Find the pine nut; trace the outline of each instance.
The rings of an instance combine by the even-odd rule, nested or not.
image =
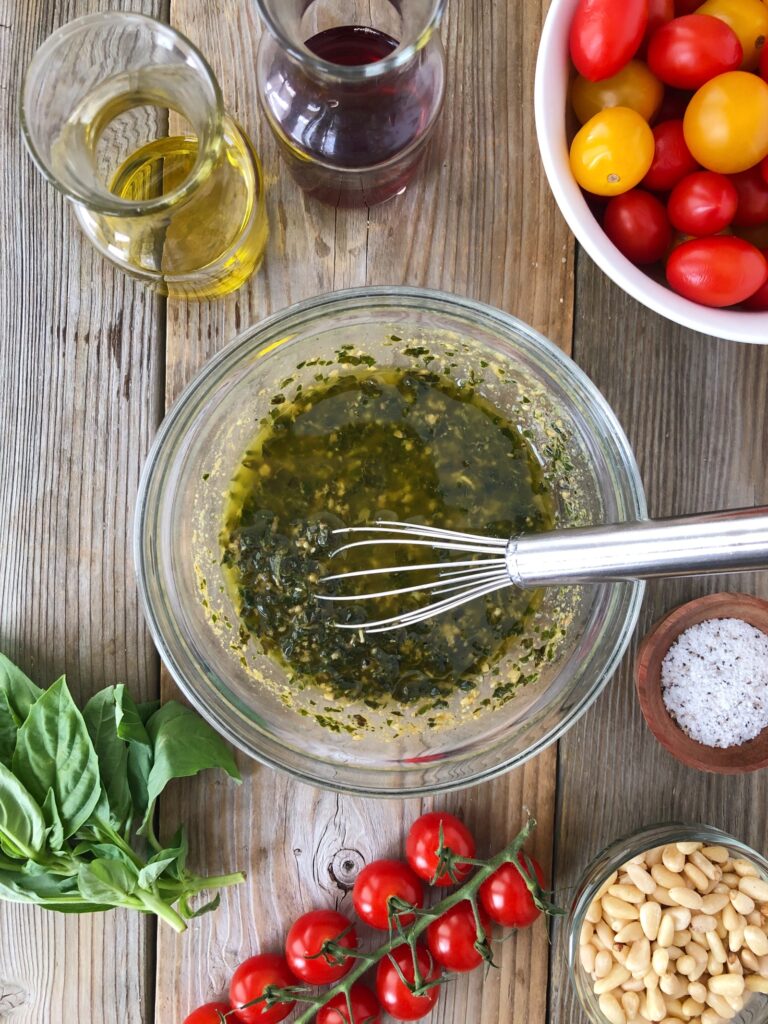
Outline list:
[[[706,1007],[706,1003],[698,1001],[690,997],[683,1002],[682,1007],[683,1012],[687,1019],[700,1015]]]
[[[627,864],[640,864],[642,867],[646,862],[646,853],[645,851],[639,854],[638,854],[629,860]],[[626,870],[626,864],[625,867]]]
[[[651,895],[652,900],[666,907],[672,907],[676,906],[675,901],[669,896],[669,890],[661,886],[656,886],[653,893]]]
[[[650,964],[651,957],[650,944],[649,940],[645,937],[633,943],[625,962],[625,967],[633,974],[640,972],[645,972]]]
[[[690,930],[686,929],[681,931],[676,931],[673,938],[673,944],[677,946],[684,947],[692,940],[692,934]]]
[[[708,951],[703,948],[705,947],[693,942],[688,945],[685,948],[686,953],[694,958],[697,964],[706,964],[708,957]]]
[[[682,873],[689,879],[693,886],[701,892],[709,889],[710,880],[705,873],[700,870],[694,863],[686,863]]]
[[[727,956],[724,945],[716,931],[710,931],[705,933],[708,944],[714,958],[721,964],[725,964],[727,960]]]
[[[722,1024],[722,1019],[710,1007],[701,1014],[701,1024]]]
[[[726,1000],[732,1008],[737,1014],[743,1009],[744,1005],[744,998],[741,996],[736,997],[730,996],[725,996]]]
[[[657,940],[660,947],[667,947],[672,945],[675,931],[675,926],[673,918],[666,912],[661,915],[660,923],[657,932]],[[644,928],[647,936],[649,932]],[[650,904],[645,905],[647,908]]]
[[[739,957],[736,953],[729,953],[726,962],[726,967],[729,973],[743,975],[744,972],[743,965]]]
[[[646,1001],[647,1012],[649,1019],[653,1022],[661,1022],[666,1015],[666,1005],[663,997],[658,989],[652,989],[647,992]]]
[[[602,920],[595,926],[595,937],[605,949],[611,949],[615,941],[614,933],[606,921]]]
[[[601,920],[602,916],[602,906],[599,899],[595,899],[590,905],[586,913],[585,917],[588,922],[594,924]]]
[[[600,996],[598,1002],[600,1010],[607,1020],[612,1024],[626,1024],[627,1019],[624,1011],[621,1005],[613,995],[607,993]]]
[[[739,885],[739,890],[755,901],[762,903],[768,902],[768,881],[758,877],[747,876],[740,878]]]
[[[591,943],[594,933],[594,926],[589,922],[585,921],[582,925],[579,940],[580,945]]]
[[[707,989],[703,983],[699,982],[691,982],[688,987],[688,992],[690,997],[701,1003],[705,1003],[706,999]]]
[[[658,885],[669,890],[674,887],[678,887],[685,884],[683,876],[679,873],[670,871],[664,864],[656,864],[651,869],[651,875]]]
[[[768,977],[768,956],[764,956],[759,958],[758,967],[758,972],[763,976]]]
[[[670,889],[670,896],[676,903],[693,911],[700,911],[702,902],[702,896],[697,892],[685,886],[675,886]]]
[[[759,877],[759,874],[755,866],[749,861],[745,859],[737,859],[733,861],[733,869],[739,877]]]
[[[703,897],[702,902],[702,913],[709,915],[717,914],[725,909],[729,905],[729,897],[727,892],[720,893],[714,892]]]
[[[595,994],[599,996],[617,988],[630,977],[630,972],[619,964],[615,964],[608,975],[597,980],[593,986]]]
[[[744,931],[745,925],[740,925],[728,933],[728,947],[731,952],[739,952],[744,944]]]
[[[682,853],[687,856],[696,851],[701,849],[703,844],[700,842],[681,842],[676,844],[678,850]]]
[[[683,1008],[683,1004],[680,999],[665,998],[665,1002],[667,1013],[667,1015],[661,1023],[664,1024],[668,1021],[678,1021],[682,1022],[684,1018]]]
[[[683,869],[685,863],[686,855],[676,846],[670,845],[663,848],[662,853],[662,864],[670,871],[679,874]]]
[[[621,984],[621,989],[626,992],[635,993],[643,992],[645,989],[642,978],[631,978]]]
[[[652,894],[656,886],[656,883],[651,874],[643,867],[636,864],[630,863],[626,865],[627,873],[635,886],[646,895]]]
[[[615,936],[615,941],[621,943],[632,943],[643,937],[644,933],[640,921],[633,921],[624,925]]]
[[[664,975],[660,978],[659,985],[660,990],[667,996],[671,998],[677,998],[687,995],[688,981],[679,974],[673,973],[669,973]]]
[[[722,866],[724,864],[729,860],[729,852],[724,846],[714,846],[704,847],[701,852],[709,860]]]
[[[719,976],[724,973],[724,964],[719,961],[710,953],[706,966],[707,971],[711,977]]]
[[[667,950],[659,947],[654,950],[651,959],[652,966],[655,973],[660,976],[664,975],[667,971],[670,960]]]
[[[618,876],[618,871],[613,871],[603,882],[597,891],[594,898],[596,900],[600,900],[602,897],[617,880]]]
[[[621,1005],[629,1021],[633,1021],[639,1013],[640,1001],[639,995],[635,992],[624,992],[621,998]]]
[[[724,872],[722,880],[725,883],[731,888],[734,888],[738,887],[739,877],[736,873],[732,872]]]
[[[746,969],[755,973],[759,973],[759,962],[757,957],[747,947],[743,947],[738,954],[743,965]]]
[[[665,948],[671,962],[672,961],[676,960],[683,955],[683,950],[673,945]]]
[[[687,929],[690,925],[692,917],[691,911],[686,907],[674,906],[668,911],[674,922],[677,931],[681,931]]]
[[[660,863],[663,850],[663,847],[657,847],[646,852],[645,861],[649,869],[654,865]]]
[[[639,921],[642,931],[647,939],[654,942],[658,937],[662,915],[661,906],[657,903],[653,901],[648,901],[643,904],[639,911]],[[671,944],[671,937],[674,933],[674,924],[673,922],[670,938],[670,943],[665,944]]]
[[[630,947],[623,944],[614,944],[611,951],[616,961],[624,966],[628,956]]]
[[[722,917],[723,924],[729,932],[733,931],[740,927],[742,927],[746,924],[746,920],[741,918],[730,902],[723,908]]]
[[[743,993],[745,985],[743,976],[734,974],[724,974],[719,976],[710,978],[708,985],[709,991],[724,996],[739,996]]]
[[[730,894],[730,898],[733,908],[740,914],[745,916],[751,914],[755,909],[755,904],[753,899],[744,892],[736,890],[732,890]]]
[[[608,894],[631,904],[642,904],[645,900],[645,895],[640,889],[633,885],[627,885],[615,884],[608,889]]]
[[[761,913],[757,909],[751,913],[747,915],[747,920],[748,924],[761,928],[763,927],[764,921]]]
[[[749,992],[757,993],[768,994],[768,977],[764,977],[757,975],[753,975],[746,978],[745,984],[746,988]]]
[[[592,973],[595,969],[595,965],[597,953],[596,947],[588,943],[580,945],[579,955],[582,968],[588,973]]]
[[[624,921],[635,920],[639,918],[639,912],[636,906],[610,895],[605,895],[602,900],[603,913],[609,917],[617,920]]]
[[[708,1005],[721,1017],[725,1020],[730,1020],[735,1016],[735,1012],[725,998],[715,993],[709,992],[707,998]]]
[[[596,953],[594,972],[598,980],[607,977],[614,965],[614,960],[610,953],[606,950],[601,950]]]
[[[768,955],[768,937],[765,932],[759,928],[752,925],[747,925],[744,930],[744,939],[747,945],[754,954],[759,957]]]
[[[686,954],[678,959],[675,966],[677,971],[685,975],[688,975],[694,971],[696,967],[696,962],[692,956]]]
[[[717,923],[715,917],[703,913],[694,915],[691,920],[691,931],[698,932],[705,932],[715,930]]]
[[[722,876],[722,868],[716,865],[699,851],[694,851],[689,856],[690,863],[694,865],[707,877],[712,881],[719,881]]]

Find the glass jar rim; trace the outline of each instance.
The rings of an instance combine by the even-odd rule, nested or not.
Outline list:
[[[304,44],[298,44],[284,32],[279,22],[261,0],[255,0],[256,6],[269,32],[279,43],[282,48],[301,65],[321,77],[333,79],[340,82],[352,84],[382,77],[409,64],[414,56],[426,46],[438,28],[448,0],[432,0],[432,8],[424,26],[418,36],[406,44],[399,43],[392,53],[370,64],[354,65],[341,65],[323,59],[315,54]]]
[[[22,135],[30,156],[43,177],[68,199],[85,205],[98,214],[117,217],[138,216],[159,213],[186,200],[205,181],[218,157],[222,142],[213,131],[199,148],[195,164],[190,172],[176,188],[155,198],[141,201],[120,199],[105,189],[84,189],[80,191],[65,184],[51,169],[35,142],[26,111],[25,99],[32,75],[63,40],[90,26],[117,21],[148,25],[183,47],[198,63],[198,67],[212,93],[212,127],[220,126],[224,116],[223,96],[214,72],[206,59],[192,41],[178,30],[154,17],[134,12],[107,11],[78,17],[66,23],[49,35],[35,52],[23,78],[19,99],[19,116]]]

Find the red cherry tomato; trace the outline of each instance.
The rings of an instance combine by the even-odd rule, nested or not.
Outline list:
[[[351,1020],[346,998],[343,993],[335,997],[319,1010],[315,1020],[315,1024],[380,1024],[381,1018],[381,1009],[378,999],[370,989],[360,982],[355,982],[350,991],[352,1014]]]
[[[687,175],[698,169],[699,165],[690,153],[684,137],[683,122],[680,118],[659,123],[653,129],[655,149],[651,166],[641,183],[643,187],[656,191],[668,191]]]
[[[611,241],[629,260],[638,265],[651,264],[664,258],[669,250],[672,234],[671,228],[665,207],[656,197],[640,189],[635,189],[611,199],[607,206],[603,222],[604,230]]]
[[[732,222],[738,206],[738,193],[731,179],[715,172],[701,171],[687,176],[675,188],[669,198],[667,207],[669,218],[674,228],[686,235],[698,237],[717,234]]]
[[[404,1021],[417,1020],[429,1013],[437,1001],[440,989],[436,986],[429,989],[423,994],[415,995],[403,983],[395,966],[395,962],[406,980],[413,985],[415,976],[413,960],[410,947],[406,944],[397,947],[379,962],[376,977],[376,990],[381,1005],[395,1020]],[[419,943],[417,947],[417,962],[421,976],[424,981],[435,981],[440,975],[440,969],[434,962],[425,947]]]
[[[375,928],[385,930],[390,927],[390,901],[393,897],[417,907],[423,906],[423,888],[419,879],[407,864],[394,860],[379,860],[371,863],[362,869],[355,881],[352,894],[355,911],[364,922]],[[406,912],[398,915],[398,919],[403,926],[408,926],[414,919],[414,914]]]
[[[748,227],[757,226],[768,222],[768,184],[763,175],[760,165],[730,177],[738,193],[738,206],[733,221],[734,225],[741,227]]]
[[[743,303],[744,307],[749,310],[759,312],[768,311],[768,280],[763,286]],[[768,260],[768,249],[763,249],[762,253]]]
[[[674,0],[649,0],[648,7],[648,20],[645,38],[648,41],[655,31],[670,21],[675,17],[675,7]]]
[[[535,905],[533,898],[521,874],[514,865],[508,863],[503,865],[482,884],[479,894],[482,905],[493,921],[506,927],[523,928],[532,924],[541,913]],[[540,886],[544,884],[543,872],[537,861],[531,858]],[[524,867],[525,862],[522,853],[518,855],[518,862]]]
[[[322,985],[332,983],[345,975],[353,964],[353,958],[346,958],[343,963],[337,963],[321,952],[324,943],[330,941],[349,949],[355,949],[357,945],[357,935],[348,918],[332,910],[316,910],[303,915],[291,926],[286,939],[285,954],[291,971],[300,979],[312,985]]]
[[[221,1002],[211,1002],[203,1005],[194,1010],[190,1015],[185,1018],[183,1024],[221,1024],[222,1015],[223,1016],[231,1011],[229,1004]],[[231,1020],[230,1016],[227,1021]]]
[[[654,74],[666,84],[680,89],[695,90],[706,82],[720,74],[740,68],[743,58],[743,48],[735,32],[723,21],[711,16],[694,14],[678,18],[661,27],[653,36],[648,47],[648,64]]]
[[[635,54],[643,41],[648,21],[648,0],[579,0],[570,30],[570,51],[573,62],[580,74],[591,81],[598,81],[616,74]]]
[[[768,279],[768,262],[759,249],[742,239],[732,236],[715,236],[686,241],[671,253],[666,268],[667,280],[671,288],[688,299],[707,306],[724,307],[743,302],[755,294]]]
[[[470,971],[481,965],[484,959],[474,946],[477,941],[477,927],[471,902],[467,900],[456,905],[430,924],[426,934],[427,944],[435,960],[446,969],[459,972]],[[483,908],[479,905],[478,910],[482,924],[487,936],[490,937],[491,921]]]
[[[237,1020],[243,1024],[277,1024],[288,1016],[295,1005],[295,1001],[278,1003],[268,1007],[265,1002],[257,1002],[251,1006],[245,1005],[261,998],[269,987],[282,988],[294,986],[296,980],[283,956],[265,953],[253,956],[241,963],[235,972],[230,983],[229,996],[231,1005],[236,1011]]]
[[[437,880],[433,881],[438,865],[437,853],[440,843],[440,828],[442,823],[442,835],[444,847],[451,850],[457,856],[474,858],[476,850],[474,838],[465,825],[456,817],[444,812],[431,812],[423,815],[414,822],[408,834],[406,842],[406,855],[409,865],[419,877],[437,886],[445,886],[456,884],[448,872],[444,872]],[[454,866],[459,881],[464,879],[472,872],[472,866],[468,864]]]

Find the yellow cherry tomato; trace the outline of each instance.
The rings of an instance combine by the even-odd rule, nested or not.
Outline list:
[[[653,133],[644,118],[635,111],[625,107],[612,107],[599,112],[580,129],[571,144],[570,163],[573,175],[580,186],[593,194],[611,196],[622,194],[639,183],[650,168],[655,148]]]
[[[639,113],[646,121],[650,121],[660,107],[664,93],[663,85],[644,63],[637,60],[631,60],[617,74],[597,82],[592,82],[580,75],[574,80],[571,91],[571,97],[573,108],[580,123],[584,124],[597,113],[607,108],[620,106],[629,108]]]
[[[718,18],[730,26],[738,37],[744,50],[743,68],[750,70],[757,67],[761,51],[768,35],[768,7],[760,0],[707,0],[704,4],[697,9],[696,13],[710,15]]]
[[[768,154],[768,84],[756,75],[741,71],[723,73],[704,84],[691,99],[684,115],[684,133],[686,144],[696,160],[709,170],[725,174],[737,173],[751,168]]]

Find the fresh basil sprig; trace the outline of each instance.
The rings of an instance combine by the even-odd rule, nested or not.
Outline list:
[[[189,901],[202,891],[242,882],[242,873],[210,878],[199,877],[186,870],[187,840],[182,827],[164,848],[154,832],[155,803],[169,781],[219,767],[239,783],[240,775],[230,750],[214,731],[191,710],[175,702],[135,704],[123,685],[109,686],[90,699],[81,713],[73,700],[63,676],[44,691],[0,653],[0,899],[36,904],[51,910],[79,913],[126,907],[157,915],[181,933],[186,927],[185,919],[215,908],[219,897],[193,911]]]

